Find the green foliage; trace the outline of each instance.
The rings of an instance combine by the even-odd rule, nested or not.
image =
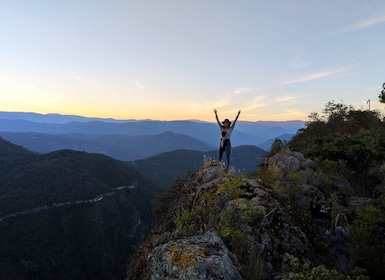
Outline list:
[[[169,207],[174,200],[175,200],[178,195],[178,191],[177,191],[174,189],[171,190],[163,193],[158,196],[154,201],[154,213],[160,214],[161,213],[165,213],[169,208]]]
[[[328,270],[325,266],[321,265],[310,269],[308,266],[304,265],[302,271],[295,273],[291,274],[288,278],[292,280],[344,280],[348,279],[355,280],[369,280],[369,277],[363,275],[364,271],[359,269],[346,276],[341,274],[335,270]]]
[[[383,85],[383,89],[379,95],[378,98],[379,98],[379,102],[381,103],[385,103],[385,82]]]
[[[224,211],[223,211],[218,223],[216,230],[224,240],[226,240],[235,247],[238,245],[233,245],[239,243],[245,237],[245,233],[235,227],[236,222],[238,217],[237,213],[234,207],[229,207]]]
[[[224,186],[223,186],[226,192],[232,200],[233,199],[238,198],[240,195],[244,193],[244,191],[240,188],[238,187],[241,185],[243,178],[242,176],[236,176],[228,175],[227,177],[229,181],[224,184]]]
[[[346,161],[339,159],[335,161],[334,160],[317,158],[315,160],[317,168],[317,170],[321,171],[329,176],[335,176],[345,178],[349,177],[348,176],[348,169],[347,171]]]
[[[302,177],[299,171],[295,171],[297,172],[291,172],[288,174],[288,178],[290,181],[298,183],[302,181]]]
[[[301,186],[300,185],[290,184],[285,184],[281,183],[278,181],[277,181],[273,184],[273,188],[283,194],[287,195],[289,198],[294,199],[296,194],[301,188]]]
[[[349,112],[349,111],[353,110],[353,107],[352,106],[348,106],[342,103],[335,103],[334,99],[333,101],[329,102],[326,104],[324,110],[323,108],[324,117],[330,121],[331,120],[337,118],[345,119],[348,116]]]
[[[245,280],[253,280],[258,279],[260,280],[267,279],[268,276],[265,267],[264,257],[261,253],[261,252],[256,249],[255,245],[253,245],[248,248],[247,253],[245,259],[245,263],[242,267],[243,274]]]
[[[373,176],[371,170],[385,161],[385,125],[376,111],[356,110],[352,107],[339,103],[329,102],[324,111],[324,116],[320,117],[316,114],[312,114],[312,119],[307,123],[307,127],[297,133],[289,143],[289,148],[300,151],[307,157],[313,159],[318,158],[320,162],[327,161],[334,162],[341,165],[336,168],[334,173],[344,174],[355,188],[361,192],[369,195],[373,192],[373,187],[379,183],[380,178]],[[341,164],[345,163],[345,167]]]
[[[385,245],[378,240],[377,234],[383,231],[379,226],[380,224],[385,222],[385,220],[383,212],[372,204],[368,204],[360,209],[357,214],[358,218],[354,220],[352,227],[352,236],[354,247],[354,253],[357,261],[371,273],[371,275],[378,276],[382,275],[385,264],[385,260],[384,255]]]
[[[218,200],[216,195],[211,194],[208,192],[204,192],[202,196],[203,203],[202,215],[205,216],[209,215],[212,210],[212,209],[216,209],[217,206],[218,208]]]
[[[335,269],[331,270],[322,265],[311,268],[309,264],[306,263],[302,265],[297,257],[292,257],[289,262],[289,265],[292,271],[288,276],[288,279],[295,280],[343,280],[347,279],[356,280],[369,280],[369,277],[364,274],[366,274],[366,270],[359,267],[355,267],[348,272],[348,275],[343,275],[338,272]]]
[[[252,206],[250,202],[248,202],[247,204],[246,202],[246,207],[240,209],[240,215],[243,222],[248,223],[253,222],[257,222],[261,221],[264,215],[264,212]]]
[[[182,234],[188,236],[193,234],[197,232],[194,226],[193,220],[195,219],[196,215],[197,214],[192,211],[191,211],[184,209],[178,209],[175,214],[175,223],[176,227],[180,230]]]
[[[154,223],[157,217],[152,212],[152,201],[159,191],[134,169],[127,167],[124,163],[102,155],[64,150],[42,155],[33,154],[19,147],[0,141],[0,279],[96,279],[101,278],[110,279],[125,273],[127,260],[131,257],[145,234]],[[135,188],[123,188],[130,185]]]
[[[385,249],[381,235],[384,230],[384,219],[383,214],[385,210],[384,164],[385,160],[385,124],[378,111],[362,110],[356,110],[351,106],[347,106],[342,103],[328,102],[321,116],[314,112],[310,116],[306,128],[299,131],[288,144],[290,148],[302,152],[306,157],[314,160],[316,164],[316,176],[322,183],[322,191],[330,198],[332,205],[332,217],[342,210],[340,198],[346,197],[349,193],[342,193],[340,189],[337,197],[332,185],[332,181],[348,181],[355,194],[375,198],[374,203],[361,208],[344,210],[350,213],[352,224],[352,231],[354,247],[354,258],[357,264],[365,268],[370,276],[379,278],[385,265],[385,258],[383,253]],[[381,101],[385,95],[383,92],[379,97]],[[306,275],[311,278],[309,270]]]
[[[274,167],[270,167],[268,168],[261,168],[259,169],[254,173],[250,175],[250,178],[260,178],[264,183],[272,186],[277,179],[278,171],[278,169]]]
[[[106,193],[117,187],[133,185],[135,182],[139,186],[146,186],[156,191],[156,188],[135,170],[126,166],[124,163],[100,154],[92,154],[67,150],[63,150],[47,154],[35,156],[29,160],[23,160],[11,165],[7,164],[2,166],[4,173],[0,173],[0,217],[9,214],[56,203],[61,203],[71,201],[92,199],[101,194]]]
[[[281,139],[277,138],[276,138],[272,144],[267,156],[270,157],[280,152],[285,148],[287,147],[287,143],[283,142]]]
[[[186,181],[181,179],[182,178],[178,178],[172,183],[172,188],[168,191],[162,193],[155,199],[154,204],[154,212],[157,213],[165,213],[169,208],[172,203],[177,197],[178,196],[180,191],[183,187]]]

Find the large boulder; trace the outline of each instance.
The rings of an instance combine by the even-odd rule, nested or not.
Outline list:
[[[294,151],[289,151],[285,152],[277,153],[268,159],[268,166],[277,168],[279,172],[284,175],[301,170],[314,170],[314,163],[311,159],[306,159],[301,153]]]
[[[215,232],[207,232],[201,235],[192,236],[184,239],[174,240],[154,248],[150,256],[148,263],[151,274],[151,279],[155,280],[176,279],[213,279],[233,280],[242,279],[240,272],[241,268],[235,255],[229,251],[220,237]]]

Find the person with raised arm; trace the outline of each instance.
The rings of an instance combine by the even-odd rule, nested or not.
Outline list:
[[[240,114],[242,110],[239,110],[237,115],[234,121],[232,122],[228,119],[227,118],[222,122],[220,122],[218,116],[217,111],[218,110],[214,109],[215,116],[220,130],[220,134],[221,138],[220,137],[219,157],[218,159],[221,163],[222,159],[223,153],[226,152],[226,171],[227,171],[230,164],[231,144],[230,138],[233,130]]]

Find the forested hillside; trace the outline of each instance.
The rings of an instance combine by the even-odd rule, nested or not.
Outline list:
[[[126,263],[140,242],[144,239],[156,218],[152,211],[152,200],[161,192],[137,171],[123,163],[102,155],[64,150],[42,155],[37,155],[0,138],[0,279],[123,279],[126,269]]]

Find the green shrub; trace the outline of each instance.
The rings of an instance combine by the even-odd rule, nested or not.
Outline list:
[[[176,212],[175,223],[176,227],[180,230],[182,234],[187,235],[187,236],[196,233],[195,227],[194,225],[195,213],[188,210],[182,209],[178,209]]]
[[[298,172],[291,172],[288,174],[288,178],[290,181],[298,183],[302,181],[302,177],[300,173],[301,172],[296,171]]]
[[[240,188],[243,178],[242,176],[228,176],[226,177],[230,180],[223,185],[224,189],[231,199],[233,199],[237,198],[245,192]]]
[[[308,266],[303,266],[302,271],[295,273],[290,274],[288,278],[292,280],[343,280],[347,279],[356,280],[367,280],[370,278],[362,274],[365,270],[359,269],[354,271],[346,276],[341,274],[335,270],[328,270],[325,266],[321,265],[310,269]]]

